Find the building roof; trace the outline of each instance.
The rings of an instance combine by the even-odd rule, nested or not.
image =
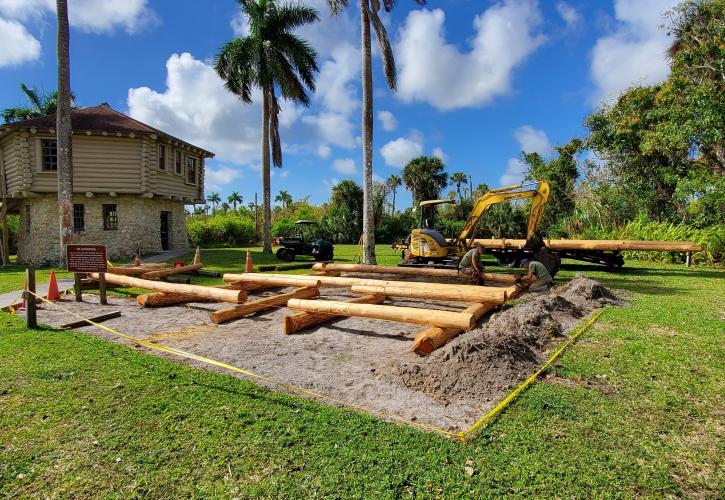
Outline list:
[[[72,130],[77,131],[106,132],[121,132],[150,135],[155,134],[200,150],[208,157],[213,157],[214,154],[171,135],[141,122],[113,109],[106,103],[102,103],[96,106],[77,109],[71,111]],[[42,128],[54,129],[56,125],[56,114],[44,116],[0,125],[0,129],[19,129]]]

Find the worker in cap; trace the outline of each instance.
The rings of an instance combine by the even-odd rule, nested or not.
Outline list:
[[[468,250],[459,262],[459,273],[470,276],[471,281],[483,286],[483,280],[485,269],[481,261],[481,257],[484,251],[484,246],[476,242],[471,249]]]
[[[526,283],[531,283],[528,290],[536,292],[545,290],[553,283],[553,279],[544,264],[534,260],[525,259],[521,261],[521,267],[527,270],[528,274],[519,280]]]

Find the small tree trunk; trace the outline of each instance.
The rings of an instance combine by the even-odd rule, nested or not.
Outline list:
[[[393,188],[393,192],[392,209],[392,216],[395,216],[395,212],[396,194],[396,188]]]
[[[270,139],[269,132],[269,89],[263,89],[263,114],[262,137],[262,172],[263,194],[263,253],[272,254],[271,227],[271,198],[270,175],[270,150],[269,143]]]
[[[374,229],[374,214],[372,180],[373,168],[372,164],[373,132],[372,72],[370,23],[368,15],[368,0],[360,0],[361,16],[362,87],[363,100],[362,121],[363,151],[363,264],[376,264]]]
[[[57,0],[57,50],[58,72],[58,94],[56,130],[57,136],[57,166],[58,198],[60,222],[60,232],[59,265],[65,268],[66,258],[66,245],[72,242],[72,207],[73,185],[71,102],[69,50],[69,30],[67,4],[67,0]]]

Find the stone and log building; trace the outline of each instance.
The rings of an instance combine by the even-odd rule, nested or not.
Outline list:
[[[105,244],[111,259],[130,258],[140,249],[144,253],[188,247],[184,205],[204,203],[204,159],[214,157],[212,153],[131,118],[104,104],[72,111],[73,146],[73,213],[74,243]],[[52,115],[0,125],[0,195],[9,213],[19,214],[18,263],[37,266],[57,262],[59,255],[59,216],[57,196],[56,116]]]

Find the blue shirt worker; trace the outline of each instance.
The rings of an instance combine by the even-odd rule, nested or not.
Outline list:
[[[480,243],[474,243],[474,246],[466,252],[459,262],[459,273],[470,276],[472,281],[482,283],[483,281],[483,276],[485,269],[481,261],[481,255],[483,254],[484,248]]]
[[[529,290],[534,292],[543,291],[553,283],[553,280],[545,265],[537,261],[523,259],[520,266],[527,270],[528,274],[521,279],[522,282],[531,283]]]

